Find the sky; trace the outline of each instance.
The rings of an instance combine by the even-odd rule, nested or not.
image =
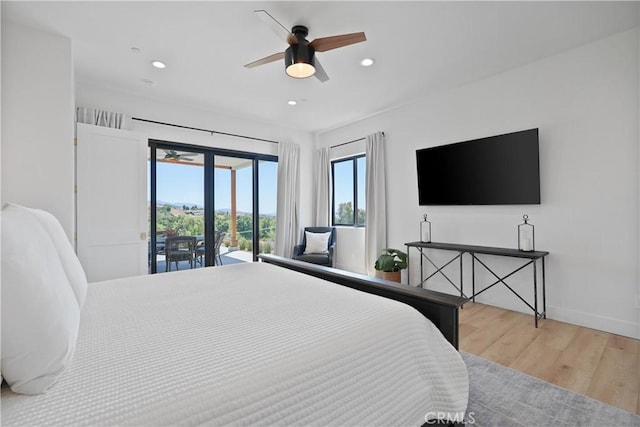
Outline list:
[[[351,160],[343,162],[338,162],[334,163],[335,197],[336,208],[340,203],[353,202],[353,162]],[[358,207],[360,209],[365,209],[365,170],[365,158],[360,156],[357,160]]]
[[[174,204],[204,207],[204,167],[173,163],[157,162],[157,200]],[[261,213],[272,214],[276,213],[277,163],[273,162],[260,162],[259,170],[260,194],[259,202]],[[236,171],[237,210],[243,212],[252,212],[252,168],[244,168]],[[215,184],[215,209],[231,209],[231,175],[230,170],[216,168],[214,180]],[[150,178],[148,184],[148,193],[150,196]],[[147,170],[150,177],[150,162]]]
[[[204,207],[204,167],[173,163],[157,162],[157,200],[174,204]],[[260,162],[259,170],[260,196],[259,202],[261,213],[272,214],[276,213],[277,163],[273,162]],[[336,205],[345,202],[353,201],[353,174],[352,163],[337,163],[334,172]],[[252,212],[252,168],[244,168],[236,171],[237,210],[241,212]],[[231,175],[229,170],[215,168],[215,210],[230,209],[231,205]],[[360,189],[364,189],[364,158],[360,158],[358,168],[358,185]],[[359,207],[364,209],[364,191],[360,191],[358,199]],[[150,179],[148,179],[148,194],[150,198]],[[150,177],[150,162],[147,169]]]

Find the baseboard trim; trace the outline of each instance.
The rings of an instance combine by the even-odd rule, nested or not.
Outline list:
[[[636,323],[594,314],[560,307],[556,307],[547,305],[547,317],[551,319],[586,327],[603,331],[636,339],[640,339],[640,324]]]

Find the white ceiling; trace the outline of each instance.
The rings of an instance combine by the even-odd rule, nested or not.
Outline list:
[[[639,21],[639,2],[364,2],[243,2],[168,2],[164,1],[122,2],[47,2],[2,1],[2,18],[72,38],[77,81],[174,103],[277,124],[291,128],[314,132],[330,129],[448,88],[457,86],[522,65],[636,26]],[[365,31],[367,42],[316,54],[331,79],[323,84],[314,78],[298,80],[287,77],[280,61],[252,69],[243,68],[243,64],[283,50],[288,47],[253,13],[257,9],[265,9],[286,26],[301,24],[310,27],[309,42],[317,37]],[[149,63],[154,59],[166,61],[167,69],[155,70]],[[375,66],[362,68],[358,62],[366,57],[376,58]],[[142,82],[147,78],[158,83],[150,88]],[[294,108],[286,104],[291,98],[299,102]],[[132,46],[141,49],[134,54]]]

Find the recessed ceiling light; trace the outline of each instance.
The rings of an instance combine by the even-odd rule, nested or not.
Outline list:
[[[162,63],[164,62],[157,60],[153,60],[151,64],[156,68],[163,69],[166,67],[165,63]]]
[[[361,65],[365,67],[368,67],[374,64],[374,59],[370,58],[366,58],[361,61]]]
[[[297,104],[297,101],[293,100],[289,100],[288,102],[288,106],[289,105],[293,106]]]

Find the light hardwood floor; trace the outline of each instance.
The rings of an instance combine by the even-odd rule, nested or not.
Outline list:
[[[640,415],[640,341],[596,330],[547,319],[542,320],[536,330],[534,325],[533,316],[477,303],[467,303],[460,312],[460,350],[473,354],[628,411]]]

